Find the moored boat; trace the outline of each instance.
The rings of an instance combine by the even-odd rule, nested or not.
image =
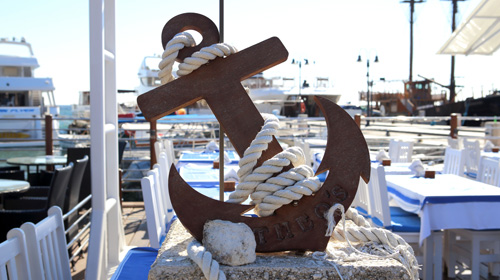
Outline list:
[[[242,83],[248,90],[249,95],[255,104],[258,110],[262,113],[272,113],[276,110],[281,115],[292,117],[305,113],[309,116],[320,116],[320,111],[312,97],[315,96],[320,96],[328,99],[337,104],[341,95],[334,92],[328,77],[315,77],[314,82],[310,83],[306,80],[300,82],[300,85],[297,86],[294,78],[278,77],[267,78],[261,73],[259,73],[242,82]]]
[[[39,67],[38,61],[34,56],[31,46],[24,38],[18,41],[2,38],[0,41],[0,138],[9,139],[16,139],[21,138],[26,140],[30,140],[31,145],[38,145],[36,139],[43,140],[45,132],[42,119],[45,114],[51,114],[55,116],[59,114],[59,108],[55,103],[54,92],[54,86],[51,78],[38,78],[34,76],[35,69]],[[53,133],[57,135],[58,123],[54,121],[53,126]],[[3,146],[9,143],[2,142]]]

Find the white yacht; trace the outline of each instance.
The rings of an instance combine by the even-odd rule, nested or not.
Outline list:
[[[319,116],[321,111],[317,108],[312,96],[321,96],[327,98],[336,103],[340,100],[340,94],[334,93],[328,78],[324,77],[316,77],[315,80],[310,82],[306,80],[301,81],[301,85],[297,86],[294,78],[275,77],[269,78],[260,73],[242,81],[242,83],[258,110],[262,113],[276,113],[287,116],[296,116],[302,113],[306,113],[310,116]],[[158,66],[161,60],[161,56],[146,56],[143,60],[139,69],[138,76],[141,83],[136,87],[135,98],[125,98],[125,95],[118,94],[120,105],[135,106],[136,97],[157,87],[161,84],[158,74],[159,70]],[[185,109],[188,114],[212,114],[204,100],[201,100]],[[129,99],[129,102],[122,102]]]
[[[301,81],[300,86],[297,86],[294,78],[275,77],[267,78],[261,72],[242,82],[247,89],[250,97],[256,105],[257,109],[263,113],[278,113],[282,115],[294,117],[300,114],[306,114],[311,117],[318,116],[321,114],[312,97],[317,96],[324,97],[336,103],[339,101],[341,94],[334,93],[328,78],[324,77],[316,77],[314,81],[310,82],[306,80]]]
[[[145,56],[140,66],[138,74],[139,79],[140,83],[136,90],[138,96],[153,89],[161,85],[161,80],[157,77],[160,70],[158,65],[161,61],[161,56]]]
[[[42,119],[47,112],[55,116],[59,115],[59,107],[55,105],[54,92],[54,86],[51,78],[35,78],[34,73],[35,69],[39,67],[38,60],[34,57],[31,45],[22,38],[20,40],[1,38],[0,41],[0,138],[21,138],[42,140],[45,134]],[[53,130],[57,137],[58,123],[53,121]]]

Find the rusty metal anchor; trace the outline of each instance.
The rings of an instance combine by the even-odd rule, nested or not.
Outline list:
[[[255,233],[258,252],[270,252],[292,250],[324,250],[329,240],[325,235],[327,224],[323,213],[336,203],[342,203],[347,210],[356,193],[360,176],[368,183],[370,172],[370,163],[367,145],[361,132],[351,117],[341,108],[327,99],[315,96],[315,100],[325,116],[328,129],[328,137],[324,158],[318,170],[318,174],[329,170],[329,175],[320,190],[313,196],[305,197],[293,204],[285,205],[277,210],[274,215],[267,217],[250,217],[241,215],[255,206],[221,202],[205,196],[193,189],[182,179],[173,164],[170,171],[169,188],[172,204],[178,218],[185,227],[200,242],[205,221],[217,219],[246,223]],[[278,38],[272,38],[225,58],[218,58],[194,72],[139,96],[138,104],[147,120],[151,120],[159,118],[200,99],[205,99],[228,135],[240,157],[263,125],[263,119],[242,87],[240,81],[286,60],[288,53]],[[164,43],[178,32],[193,28],[202,34],[208,32],[203,28],[211,28],[203,16],[195,14],[183,14],[174,18],[165,25],[163,36]],[[282,151],[275,138],[273,143],[263,155],[261,162]],[[216,43],[205,39],[202,44]],[[336,215],[335,219],[337,223],[341,216]],[[183,55],[191,52],[186,50]]]

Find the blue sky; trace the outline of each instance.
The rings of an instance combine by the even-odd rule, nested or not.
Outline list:
[[[268,76],[298,76],[298,66],[290,63],[292,59],[308,59],[316,64],[302,67],[302,76],[329,76],[336,92],[343,94],[340,103],[352,102],[358,104],[358,91],[366,90],[366,63],[356,63],[358,54],[371,59],[370,75],[376,82],[373,90],[403,90],[402,80],[409,78],[409,7],[398,0],[356,0],[351,1],[313,0],[309,1],[287,0],[259,0],[247,1],[225,0],[225,41],[241,50],[273,36],[279,37],[289,52],[289,61],[265,72]],[[60,104],[78,103],[78,91],[89,90],[89,38],[88,1],[80,0],[72,1],[0,0],[0,37],[25,37],[31,44],[41,66],[35,74],[40,77],[52,77],[56,88],[56,101]],[[161,29],[170,18],[185,12],[202,13],[219,25],[219,0],[175,1],[146,0],[142,1],[116,0],[117,12],[117,85],[119,89],[132,89],[138,85],[137,72],[143,56],[161,54]],[[449,84],[450,68],[450,56],[435,54],[451,34],[451,5],[449,1],[429,0],[422,4],[418,4],[414,29],[414,80],[418,74],[435,79],[444,84]],[[459,93],[459,99],[473,95],[479,96],[500,85],[498,80],[500,76],[499,53],[492,56],[457,56],[456,76],[457,84],[466,85]],[[458,20],[464,19],[479,2],[479,0],[460,2]],[[375,53],[379,58],[380,63],[373,63]],[[378,82],[382,76],[387,82]],[[436,85],[437,92],[442,90]]]

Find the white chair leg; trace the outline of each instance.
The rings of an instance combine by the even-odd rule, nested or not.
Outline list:
[[[424,240],[423,249],[424,258],[423,269],[423,279],[432,279],[437,280],[442,279],[442,264],[443,255],[442,251],[443,249],[443,232],[432,232],[431,235]]]
[[[490,263],[490,265],[489,267],[491,275],[496,277],[500,276],[500,262],[496,262],[494,263]],[[493,253],[497,255],[500,254],[500,241],[496,241],[495,243],[494,241]]]
[[[433,271],[433,265],[432,258],[434,245],[434,241],[432,237],[432,232],[431,235],[424,240],[423,243],[423,278],[424,280],[428,279],[432,279]]]
[[[442,232],[436,232],[431,234],[432,239],[433,237],[434,249],[434,254],[433,263],[434,275],[433,279],[437,280],[442,278],[443,270],[442,272],[443,262],[443,239],[444,233]]]
[[[453,250],[453,245],[451,245],[455,242],[456,238],[456,234],[450,230],[446,230],[445,247],[445,252],[447,255],[446,260],[447,270],[447,274],[448,278],[455,278],[456,276],[455,272],[456,260],[456,256]]]
[[[480,244],[479,240],[476,239],[478,238],[473,238],[472,241],[471,254],[472,252],[471,261],[471,280],[480,280],[480,264],[479,260],[480,248]]]

